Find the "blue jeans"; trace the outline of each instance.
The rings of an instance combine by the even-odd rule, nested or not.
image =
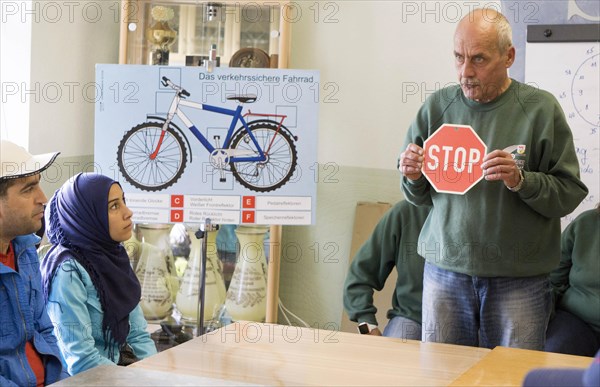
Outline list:
[[[554,317],[549,323],[546,336],[545,351],[550,352],[555,352],[574,355],[593,357],[600,348],[600,334],[596,333],[590,326],[578,317],[564,310],[557,309]]]
[[[421,324],[410,319],[401,316],[397,316],[390,319],[383,332],[383,336],[390,337],[407,339],[414,340],[421,340],[421,331],[422,329]]]
[[[422,331],[423,341],[444,343],[491,348],[502,346],[538,350],[544,350],[546,330],[551,311],[552,293],[548,275],[529,277],[476,277],[444,270],[426,262],[424,270],[423,291],[423,322]]]

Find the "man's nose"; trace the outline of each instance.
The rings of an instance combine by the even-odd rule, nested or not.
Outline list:
[[[473,67],[470,61],[466,61],[461,65],[460,69],[461,77],[464,78],[470,78],[475,76],[474,72]]]
[[[47,197],[46,196],[40,187],[38,187],[38,193],[37,198],[39,203],[41,203],[45,205],[48,201]]]

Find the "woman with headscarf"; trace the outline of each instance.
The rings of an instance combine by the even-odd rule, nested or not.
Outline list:
[[[139,282],[132,269],[125,248],[120,244],[130,238],[132,231],[132,213],[126,205],[124,195],[120,185],[108,177],[93,173],[80,173],[65,183],[52,197],[46,209],[46,231],[52,247],[42,261],[43,286],[49,315],[54,324],[59,347],[67,364],[69,373],[73,375],[102,364],[124,364],[134,359],[141,359],[156,353],[155,345],[146,329],[147,324],[139,305],[141,290]]]

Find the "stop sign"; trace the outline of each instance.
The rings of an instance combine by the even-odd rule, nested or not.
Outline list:
[[[487,151],[487,147],[470,125],[442,124],[424,143],[424,159],[422,172],[437,192],[457,194],[464,194],[483,178],[482,161]]]

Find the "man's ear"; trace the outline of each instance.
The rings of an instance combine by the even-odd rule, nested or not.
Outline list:
[[[0,235],[1,235],[3,230],[2,230],[4,226],[3,224],[4,216],[4,209],[5,205],[4,200],[3,198],[0,198]]]
[[[507,50],[506,67],[506,68],[510,68],[513,64],[515,60],[516,52],[515,48],[516,47],[512,46]]]

